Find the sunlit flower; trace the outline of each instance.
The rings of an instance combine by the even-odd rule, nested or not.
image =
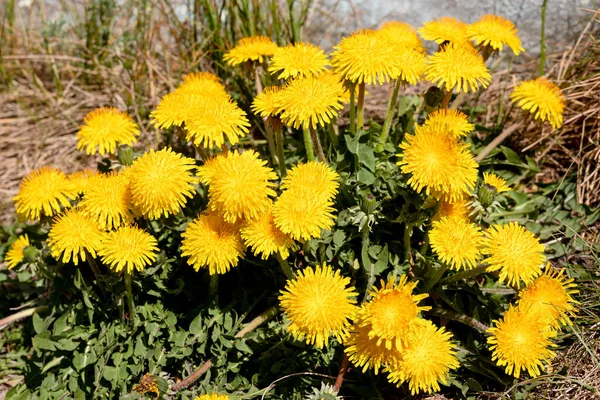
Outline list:
[[[99,227],[97,222],[77,209],[68,210],[55,218],[48,234],[48,244],[53,258],[64,263],[68,263],[71,259],[76,266],[80,261],[86,261],[86,253],[95,258],[103,238],[104,233]]]
[[[95,219],[101,228],[106,229],[113,229],[133,222],[131,210],[132,206],[131,201],[131,191],[127,174],[121,173],[113,172],[109,174],[99,175],[95,184],[89,188],[80,204],[83,212]]]
[[[270,197],[274,197],[277,193],[271,188],[275,185],[271,181],[277,178],[276,173],[270,168],[266,166],[267,162],[259,158],[259,154],[252,150],[248,150],[241,153],[231,152],[226,155],[220,155],[215,162],[207,167],[203,166],[198,169],[198,175],[203,183],[209,185],[210,206],[212,210],[221,213],[225,220],[232,223],[242,219],[253,220],[266,213],[270,209],[271,201]]]
[[[499,194],[505,192],[510,191],[510,187],[506,186],[506,182],[507,181],[495,174],[487,172],[483,174],[483,180],[484,184],[488,185],[494,188],[495,192]]]
[[[271,59],[269,70],[270,74],[275,74],[279,73],[277,79],[286,79],[300,76],[317,75],[325,71],[329,64],[327,57],[322,49],[312,44],[303,42],[299,42],[277,49]]]
[[[423,52],[425,51],[414,27],[407,23],[398,21],[389,21],[382,25],[378,32],[383,35],[395,45],[401,47],[409,48]]]
[[[487,272],[499,271],[499,281],[520,287],[522,281],[527,285],[542,273],[543,264],[545,260],[544,247],[534,235],[516,222],[502,225],[493,225],[487,230],[481,252],[488,257],[484,260],[488,265]]]
[[[544,363],[549,361],[555,356],[555,352],[550,349],[553,345],[550,339],[553,334],[544,322],[538,319],[533,315],[522,311],[517,308],[511,307],[505,313],[503,319],[494,322],[495,326],[487,330],[491,335],[487,340],[492,352],[492,358],[500,367],[504,366],[507,374],[519,378],[522,370],[528,372],[531,377],[538,377],[544,367]]]
[[[354,323],[348,336],[344,342],[345,346],[344,351],[350,361],[358,368],[362,367],[363,373],[370,369],[376,374],[387,365],[395,365],[401,360],[401,352],[394,348],[388,349],[382,344],[377,344],[379,340],[377,337],[370,337],[369,334],[372,328],[369,324],[362,326],[358,323]]]
[[[467,220],[470,212],[468,201],[464,198],[452,202],[444,198],[439,200],[436,212],[432,218],[432,222],[438,221],[445,217],[451,218],[454,217],[459,217]]]
[[[86,193],[88,189],[96,184],[96,178],[102,174],[98,171],[93,169],[88,169],[76,172],[68,175],[68,179],[72,182],[75,190],[80,194]]]
[[[397,285],[392,279],[386,283],[381,279],[381,288],[372,291],[372,299],[368,302],[363,304],[358,315],[361,321],[361,326],[370,325],[369,338],[377,338],[377,345],[384,345],[390,351],[395,344],[397,350],[401,350],[407,338],[410,325],[416,322],[419,313],[430,309],[430,307],[417,305],[421,301],[429,296],[425,294],[412,294],[417,282],[407,282],[407,275],[402,275]]]
[[[168,93],[162,97],[155,110],[150,113],[151,121],[157,128],[167,129],[173,126],[181,127],[190,113],[191,109],[195,108],[197,104],[205,104],[204,96],[197,94],[183,94],[176,91],[171,93]]]
[[[63,208],[70,207],[70,200],[74,199],[77,195],[77,190],[73,184],[68,179],[64,172],[58,169],[49,167],[42,167],[31,172],[21,181],[18,194],[14,197],[16,212],[20,218],[34,221],[39,220],[42,215],[47,216],[51,216],[61,211],[61,207]]]
[[[28,236],[25,234],[18,237],[10,246],[5,256],[5,261],[8,269],[12,269],[22,262],[24,258],[24,254],[23,252],[26,247],[30,246],[30,242]]]
[[[106,233],[98,251],[98,255],[102,257],[102,262],[107,265],[116,272],[126,269],[126,273],[131,274],[134,270],[141,271],[148,265],[155,261],[157,257],[158,248],[156,239],[151,235],[142,229],[132,226],[123,226],[114,231]]]
[[[487,14],[483,16],[477,21],[467,27],[467,36],[470,40],[474,40],[477,45],[481,44],[485,46],[490,46],[495,50],[502,51],[505,45],[511,48],[516,56],[524,50],[521,44],[521,40],[518,36],[518,31],[512,22],[500,16]]]
[[[451,342],[452,335],[443,328],[437,328],[432,322],[420,319],[419,323],[410,325],[405,347],[401,351],[402,356],[399,363],[390,365],[386,369],[389,373],[388,380],[399,385],[408,380],[412,396],[418,393],[432,393],[440,390],[439,381],[446,385],[449,371],[460,366]]]
[[[480,252],[483,236],[480,228],[463,217],[445,217],[438,221],[433,223],[433,227],[429,233],[429,237],[432,248],[441,261],[445,263],[455,270],[475,268],[480,257]]]
[[[448,42],[460,44],[464,44],[468,41],[467,36],[467,25],[461,21],[460,21],[455,18],[446,16],[424,23],[423,25],[418,31],[423,39],[434,41],[439,44],[443,44],[444,42]]]
[[[338,45],[334,46],[335,50],[332,54],[331,62],[336,71],[346,80],[355,83],[382,84],[398,76],[398,69],[399,63],[397,59],[397,52],[398,48],[386,35],[378,34],[377,31],[369,30],[361,30],[341,40]]]
[[[355,297],[357,293],[353,287],[348,287],[351,278],[341,276],[338,270],[334,271],[330,266],[324,264],[315,268],[309,267],[299,271],[297,277],[288,281],[285,288],[279,297],[280,305],[287,317],[291,322],[287,329],[297,340],[305,340],[307,344],[313,344],[320,349],[327,345],[331,336],[341,341],[347,334],[350,324],[349,320],[353,318],[357,309]]]
[[[281,231],[289,235],[296,240],[308,240],[312,238],[320,237],[322,229],[330,230],[334,226],[333,203],[325,194],[320,194],[313,191],[310,187],[284,191],[274,203],[273,212],[275,224]]]
[[[391,74],[391,78],[400,80],[409,84],[414,85],[421,81],[426,67],[427,57],[425,53],[411,48],[400,47],[397,50],[395,57],[398,64],[396,72]]]
[[[188,198],[192,198],[195,192],[194,185],[198,181],[193,175],[196,168],[194,160],[174,152],[168,148],[157,151],[151,150],[135,160],[129,173],[132,203],[138,211],[147,218],[156,219],[178,213],[180,209],[185,206]]]
[[[465,136],[476,128],[473,124],[469,123],[467,115],[457,110],[444,108],[433,112],[427,116],[423,126],[431,127],[429,128],[451,133],[454,137],[459,138]]]
[[[275,224],[273,215],[271,209],[256,220],[247,222],[244,227],[240,230],[241,235],[244,240],[246,245],[252,248],[253,253],[257,256],[259,255],[265,260],[272,254],[278,253],[285,260],[289,255],[290,251],[295,251],[298,247],[293,239],[288,235],[283,233]]]
[[[288,171],[287,176],[281,181],[281,189],[286,190],[309,188],[316,194],[323,195],[329,199],[334,199],[338,192],[340,176],[328,165],[318,161],[310,161],[303,164],[298,164]]]
[[[445,197],[451,201],[456,201],[471,193],[477,181],[477,165],[472,154],[469,150],[469,145],[458,141],[451,135],[436,131],[427,126],[417,127],[414,135],[407,134],[404,141],[400,146],[403,152],[397,155],[402,158],[398,162],[402,172],[411,175],[408,181],[409,185],[419,192],[424,189],[427,194],[433,194],[437,197]]]
[[[307,129],[310,127],[316,129],[318,125],[323,126],[328,123],[333,119],[337,117],[339,110],[343,109],[344,91],[343,84],[336,80],[328,79],[332,74],[328,71],[316,76],[311,75],[294,79],[288,82],[286,86],[279,91],[277,97],[277,104],[281,119],[285,124],[298,129]]]
[[[517,304],[520,310],[528,314],[534,314],[540,320],[554,327],[570,324],[570,319],[574,314],[577,301],[573,299],[572,295],[578,293],[573,278],[568,278],[564,275],[565,269],[556,270],[548,263],[545,269],[545,273],[537,278],[523,290],[519,292],[519,298]]]
[[[480,86],[486,88],[491,81],[491,76],[481,55],[472,47],[468,45],[458,45],[451,43],[429,57],[429,62],[425,69],[425,75],[427,79],[441,88],[447,91],[451,91],[455,89],[459,92],[474,92],[478,90]]]
[[[212,393],[208,394],[204,394],[196,397],[194,400],[229,400],[230,398],[228,395],[215,393]]]
[[[564,96],[556,85],[545,78],[541,77],[534,80],[524,81],[517,85],[510,96],[511,100],[517,104],[520,108],[533,114],[536,120],[548,121],[554,129],[560,128],[563,123],[563,115],[565,104]]]
[[[104,107],[95,110],[91,112],[84,117],[84,124],[80,129],[77,136],[78,142],[76,148],[80,150],[85,148],[86,154],[95,154],[97,151],[101,155],[113,153],[117,146],[123,144],[131,145],[135,143],[140,133],[138,127],[126,113],[113,108]]]
[[[196,103],[193,107],[188,110],[188,114],[184,121],[187,134],[187,140],[191,141],[197,146],[202,146],[206,148],[219,147],[225,142],[225,138],[232,144],[238,143],[239,139],[248,133],[248,129],[250,125],[244,111],[240,109],[234,101],[220,98],[207,99],[204,101]]]
[[[239,40],[236,46],[229,51],[224,55],[223,60],[229,65],[237,65],[249,61],[254,61],[263,62],[264,57],[272,56],[274,54],[278,47],[269,37],[263,36],[255,36],[251,37],[246,37]]]
[[[276,116],[279,112],[278,101],[278,95],[280,87],[276,86],[272,86],[266,88],[259,94],[254,98],[251,108],[252,112],[264,118]]]
[[[203,213],[187,226],[186,230],[182,234],[182,256],[189,257],[188,264],[192,266],[197,271],[201,268],[208,268],[210,274],[224,274],[238,264],[240,258],[244,255],[245,247],[237,225],[228,223],[219,215],[214,213]]]
[[[198,95],[208,97],[213,97],[217,96],[226,99],[230,98],[219,77],[211,73],[205,72],[197,72],[195,73],[191,73],[183,77],[183,81],[177,88],[175,93],[183,95]]]

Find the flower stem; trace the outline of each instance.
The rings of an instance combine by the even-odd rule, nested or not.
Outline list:
[[[133,299],[132,286],[132,275],[125,271],[124,277],[128,307],[130,318],[134,327],[136,326],[137,322],[134,303]]]
[[[446,263],[442,263],[432,274],[428,280],[423,288],[423,292],[429,292],[441,278],[446,271],[447,271],[448,267]]]
[[[284,150],[284,139],[282,126],[279,123],[279,127],[275,129],[275,135],[277,150],[279,167],[280,169],[280,173],[282,178],[286,176],[286,170]]]
[[[350,365],[348,357],[344,355],[339,372],[334,385],[334,390],[337,394],[341,388],[345,375],[349,370],[349,365]]]
[[[485,266],[481,266],[481,265],[477,267],[472,269],[460,272],[452,275],[446,278],[442,281],[444,284],[456,282],[464,279],[468,279],[472,277],[476,276],[485,271],[487,267]]]
[[[489,327],[483,323],[473,318],[463,314],[459,314],[455,312],[442,309],[433,309],[427,312],[429,314],[448,319],[460,322],[473,328],[486,335]]]
[[[389,100],[387,113],[385,121],[382,130],[380,141],[381,144],[385,144],[387,140],[395,112],[399,91],[402,80],[398,78],[395,82],[392,94]]]
[[[357,130],[363,129],[364,127],[364,105],[365,87],[365,83],[361,82],[358,86],[357,115],[358,113],[357,120],[358,118],[357,126]]]
[[[288,280],[289,279],[294,279],[295,275],[289,264],[287,260],[283,259],[279,252],[276,252],[276,257],[282,269]]]
[[[354,134],[356,134],[356,106],[355,101],[356,103],[355,94],[355,89],[356,85],[354,84],[350,84],[350,90],[349,88],[350,93],[349,114],[349,124],[350,132]]]
[[[311,136],[313,142],[314,142],[317,152],[318,158],[323,162],[327,164],[328,162],[323,150],[320,140],[317,133],[313,127],[309,127],[309,129]]]
[[[210,276],[209,289],[208,295],[209,299],[213,299],[217,294],[218,293],[219,275],[217,274],[211,274]]]
[[[411,243],[410,241],[413,229],[412,225],[407,223],[405,227],[404,238],[403,236],[404,252],[405,250],[404,256],[404,260],[405,262],[411,259]]]
[[[309,130],[308,128],[303,130],[303,134],[305,147],[308,160],[309,161],[314,161],[315,159],[312,142],[311,139],[310,128]]]
[[[442,102],[440,106],[441,109],[447,109],[452,95],[452,90],[448,91],[447,91]]]
[[[272,164],[275,165],[277,160],[276,154],[277,154],[274,138],[273,132],[271,127],[269,123],[266,121],[264,121],[265,130],[267,142],[271,158]]]

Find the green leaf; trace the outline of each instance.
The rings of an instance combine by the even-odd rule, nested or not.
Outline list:
[[[387,267],[388,265],[389,256],[388,245],[386,244],[377,257],[377,260],[374,267],[375,273],[377,275],[381,274]]]
[[[359,182],[362,184],[366,185],[370,185],[374,183],[376,178],[375,175],[366,169],[365,168],[361,168],[357,174]]]
[[[37,334],[40,334],[46,330],[46,326],[44,320],[37,312],[33,314],[32,320],[34,329]]]
[[[56,350],[56,342],[50,339],[50,335],[47,331],[37,335],[32,339],[33,345],[34,348],[42,350],[48,350],[52,351]]]
[[[205,328],[203,324],[203,320],[201,315],[198,315],[191,323],[189,328],[189,332],[195,335],[199,335],[205,332]]]
[[[245,353],[251,354],[252,353],[252,349],[243,341],[240,340],[235,342],[235,347],[236,349]]]
[[[373,149],[366,145],[361,145],[358,150],[358,159],[360,163],[361,163],[371,171],[375,172],[376,161]]]
[[[53,335],[58,335],[63,332],[68,328],[67,321],[68,317],[70,313],[65,313],[54,322],[53,329]]]

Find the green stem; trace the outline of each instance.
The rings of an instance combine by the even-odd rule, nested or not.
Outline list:
[[[311,135],[310,130],[308,128],[303,130],[303,134],[305,147],[308,161],[314,161],[315,159],[313,147],[311,139]]]
[[[134,327],[137,325],[137,320],[135,311],[135,307],[133,299],[132,286],[132,275],[127,272],[125,272],[124,276],[126,292],[128,307],[130,318]]]
[[[271,158],[272,164],[275,165],[277,160],[276,156],[277,152],[273,133],[272,129],[269,123],[265,120],[264,123],[267,142]]]
[[[326,158],[319,138],[317,133],[313,127],[309,127],[310,134],[313,142],[315,145],[317,152],[317,154],[319,158],[323,163],[328,164],[327,158]]]
[[[547,0],[544,0],[542,5],[541,26],[541,37],[540,56],[539,75],[542,76],[544,75],[545,63],[546,57],[545,34],[546,11],[547,5]]]
[[[337,147],[338,145],[339,147],[339,139],[336,133],[336,131],[334,125],[336,120],[334,118],[329,125],[328,123],[327,130],[328,134],[332,144]]]
[[[443,318],[452,320],[460,322],[473,328],[477,330],[483,334],[487,334],[489,327],[483,323],[473,318],[466,315],[442,309],[432,309],[426,313],[433,315]]]
[[[349,116],[349,120],[350,132],[354,134],[356,134],[356,106],[355,91],[356,85],[354,84],[350,84],[350,90],[349,88],[350,93]]]
[[[209,288],[208,295],[209,299],[212,299],[216,297],[218,293],[219,275],[217,274],[211,274],[210,277]]]
[[[286,176],[286,170],[284,150],[284,141],[283,130],[280,121],[277,121],[277,126],[278,127],[274,128],[277,148],[278,159],[281,177],[282,178]]]
[[[290,265],[287,260],[283,259],[279,252],[276,252],[276,257],[284,274],[285,274],[287,279],[290,280],[295,278],[295,275]]]
[[[404,252],[405,250],[404,256],[404,260],[405,262],[411,258],[411,243],[410,241],[412,233],[413,228],[412,225],[407,223],[405,227],[404,238],[403,236]]]
[[[472,277],[476,276],[486,271],[487,266],[480,266],[472,269],[463,271],[452,275],[444,279],[442,283],[446,284],[456,282],[464,279],[468,279]]]
[[[358,86],[357,112],[358,116],[357,117],[358,120],[357,125],[357,130],[360,130],[364,128],[364,105],[365,87],[365,83],[361,82]]]
[[[402,81],[401,79],[397,79],[394,85],[393,92],[389,100],[387,113],[383,128],[382,129],[382,133],[380,139],[380,144],[384,144],[387,140],[392,123],[395,112],[399,91]]]
[[[99,277],[101,274],[99,269],[95,261],[95,260],[90,253],[86,250],[85,251],[86,255],[86,259],[90,268],[92,271],[97,282],[99,282]]]
[[[423,288],[423,292],[428,292],[434,287],[436,283],[438,283],[443,275],[447,270],[449,266],[445,263],[443,263],[435,270],[428,280]]]

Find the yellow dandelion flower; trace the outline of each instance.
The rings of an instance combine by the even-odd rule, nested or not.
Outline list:
[[[398,76],[399,61],[397,56],[398,52],[398,47],[385,35],[380,34],[376,31],[366,29],[358,31],[345,38],[336,46],[334,46],[335,50],[332,54],[331,63],[334,68],[342,77],[345,80],[356,83],[377,84],[382,84]]]
[[[252,150],[247,150],[242,153],[232,152],[226,155],[219,155],[216,161],[207,167],[203,166],[198,169],[198,175],[203,183],[209,185],[209,196],[211,209],[223,215],[224,219],[228,222],[234,223],[239,220],[254,220],[268,212],[272,202],[270,198],[277,194],[271,187],[275,185],[269,181],[277,179],[276,173],[270,168],[266,166],[267,162],[259,158],[259,154]]]
[[[330,337],[334,337],[340,341],[347,335],[350,324],[349,320],[353,318],[357,309],[355,297],[357,293],[352,286],[348,287],[351,278],[341,276],[338,270],[334,271],[330,266],[324,264],[314,269],[310,267],[300,270],[297,277],[288,281],[285,288],[279,297],[280,305],[287,317],[291,322],[287,329],[294,337],[320,348],[328,345]]]
[[[49,167],[41,167],[28,174],[20,184],[18,195],[14,197],[16,212],[20,218],[34,221],[39,220],[42,215],[50,217],[61,211],[61,207],[64,208],[70,207],[70,200],[74,199],[77,195],[77,189],[68,179],[65,173],[58,169]]]
[[[451,109],[440,109],[429,114],[423,125],[429,127],[432,129],[451,133],[454,137],[459,138],[465,136],[476,128],[473,124],[469,123],[467,115],[457,110]]]
[[[407,23],[398,21],[391,21],[384,23],[378,31],[382,35],[386,37],[395,45],[399,47],[410,48],[421,52],[425,52],[425,50],[418,35],[417,34],[416,29]]]
[[[492,352],[492,360],[496,361],[498,366],[504,366],[507,374],[519,378],[522,370],[528,372],[531,377],[536,377],[540,375],[545,363],[553,359],[556,353],[550,349],[553,345],[550,339],[553,333],[547,329],[547,325],[530,314],[511,306],[505,313],[503,319],[494,321],[494,326],[487,331],[491,334],[487,340]]]
[[[24,254],[23,252],[26,247],[30,246],[30,242],[28,237],[26,234],[18,237],[10,246],[5,256],[5,261],[9,270],[15,267],[22,262],[24,258]]]
[[[510,96],[511,100],[524,110],[534,114],[534,118],[543,121],[548,121],[554,129],[560,128],[563,123],[563,114],[565,106],[565,102],[564,97],[559,88],[553,83],[542,77],[532,80],[524,81],[517,85]]]
[[[395,72],[389,75],[393,79],[398,79],[409,84],[414,85],[421,81],[426,67],[427,57],[425,53],[414,49],[403,47],[397,47],[395,58],[398,64]]]
[[[296,240],[309,240],[313,238],[321,237],[321,229],[329,230],[333,227],[335,218],[333,214],[334,210],[332,201],[327,198],[325,194],[318,194],[308,187],[284,191],[279,197],[274,204],[273,209],[274,220],[277,227],[284,233],[289,235]]]
[[[298,78],[291,80],[278,92],[277,101],[278,110],[281,119],[285,124],[298,129],[307,129],[311,127],[315,130],[319,125],[322,126],[329,123],[333,119],[337,117],[339,110],[343,109],[344,93],[344,89],[343,84],[335,79],[331,79],[332,75],[329,71],[317,76],[312,75]]]
[[[102,174],[99,171],[91,169],[87,169],[85,170],[76,172],[68,175],[68,179],[72,182],[76,191],[80,194],[83,194],[88,191],[88,189],[96,184],[96,178]]]
[[[317,161],[311,161],[306,163],[294,166],[288,173],[281,183],[281,189],[286,190],[290,190],[306,188],[311,188],[312,192],[320,196],[322,195],[331,200],[337,196],[340,178],[338,174],[327,164]]]
[[[436,131],[425,126],[417,127],[414,135],[406,135],[404,142],[399,146],[404,152],[397,155],[402,158],[396,163],[401,166],[401,171],[406,174],[412,174],[407,183],[419,192],[424,189],[427,194],[431,193],[444,197],[453,202],[461,199],[470,193],[477,181],[477,164],[472,154],[469,150],[469,145],[458,141],[452,135]]]
[[[516,222],[512,222],[504,225],[493,225],[488,229],[483,243],[482,254],[488,257],[484,260],[488,265],[487,271],[491,272],[499,271],[499,280],[503,282],[520,287],[522,281],[527,285],[542,273],[542,267],[545,260],[544,251],[544,247],[534,235]]]
[[[173,126],[181,127],[193,108],[199,103],[203,103],[203,96],[196,94],[189,94],[185,95],[177,91],[164,95],[155,109],[150,114],[152,124],[159,128],[167,129]]]
[[[226,63],[233,66],[250,61],[257,61],[261,63],[263,62],[264,57],[273,56],[278,47],[269,37],[263,36],[255,36],[253,37],[246,37],[239,40],[236,46],[226,53],[223,58]]]
[[[321,48],[309,43],[299,42],[277,49],[271,59],[270,66],[268,70],[272,75],[279,73],[278,79],[287,79],[302,76],[317,75],[327,70],[329,63],[327,57]]]
[[[195,73],[191,73],[183,77],[183,82],[179,85],[175,91],[175,93],[183,95],[198,95],[208,97],[221,97],[225,99],[229,99],[229,96],[219,77],[211,73],[205,72],[197,72]]]
[[[416,295],[412,293],[418,282],[407,283],[407,275],[402,275],[397,285],[392,279],[386,283],[381,279],[381,288],[372,291],[372,299],[367,303],[363,303],[358,315],[360,317],[362,326],[370,325],[369,338],[377,338],[377,346],[383,343],[389,351],[395,345],[397,350],[402,350],[405,341],[411,324],[416,322],[419,313],[430,309],[431,307],[417,305],[420,301],[428,297],[427,293]]]
[[[132,203],[141,214],[150,219],[157,219],[163,216],[167,217],[171,214],[176,214],[187,202],[187,198],[192,198],[195,192],[194,185],[198,181],[193,175],[196,168],[194,160],[177,153],[168,148],[157,151],[151,150],[135,160],[132,165],[129,176],[130,177],[131,199]]]
[[[483,16],[476,22],[467,27],[467,36],[470,40],[474,40],[477,45],[481,44],[485,46],[490,46],[495,50],[502,51],[505,45],[511,48],[516,56],[524,50],[521,44],[521,40],[518,36],[518,31],[512,22],[500,16],[487,14]]]
[[[483,181],[485,185],[488,185],[494,189],[497,193],[501,193],[505,192],[510,191],[510,187],[506,186],[506,180],[505,180],[497,175],[492,173],[483,173]]]
[[[410,326],[406,345],[401,352],[403,358],[395,365],[391,365],[386,368],[389,373],[388,380],[392,383],[399,385],[408,380],[412,396],[418,393],[432,393],[440,390],[439,381],[446,385],[449,371],[460,367],[452,342],[452,335],[443,328],[437,328],[432,322],[420,319],[420,323]]]
[[[295,242],[290,236],[285,234],[275,225],[272,210],[255,220],[247,222],[244,227],[239,231],[247,246],[251,247],[253,252],[257,257],[259,254],[264,261],[272,254],[278,253],[283,259],[287,259],[291,251],[295,251],[298,247]]]
[[[481,55],[471,45],[458,45],[451,43],[429,57],[429,62],[425,69],[425,78],[446,91],[451,91],[455,89],[459,92],[474,92],[478,90],[480,86],[486,88],[491,81],[491,76]]]
[[[133,219],[131,211],[132,206],[131,199],[131,191],[127,174],[123,173],[112,172],[112,173],[98,176],[95,185],[89,187],[80,204],[83,212],[95,219],[101,228],[109,230],[131,223]]]
[[[215,393],[214,392],[209,394],[204,394],[196,397],[194,400],[229,400],[230,398],[228,395]]]
[[[396,365],[401,359],[401,352],[394,348],[388,349],[383,345],[378,345],[379,338],[375,337],[371,338],[369,334],[372,328],[369,324],[362,326],[358,323],[355,323],[344,342],[345,346],[344,351],[350,361],[358,368],[362,367],[362,372],[365,373],[368,369],[372,369],[375,374],[378,374],[379,370],[388,365]]]
[[[520,310],[528,314],[535,314],[538,319],[554,327],[570,324],[570,317],[574,315],[576,302],[571,295],[578,293],[573,278],[568,278],[564,275],[565,269],[557,270],[551,267],[548,262],[545,269],[545,273],[537,278],[523,290],[519,292],[519,298],[517,304]]]
[[[80,260],[86,262],[86,251],[92,257],[96,257],[96,253],[99,248],[103,238],[104,232],[99,227],[96,221],[78,209],[68,210],[55,218],[48,234],[48,245],[53,258],[64,263],[68,263],[71,259],[76,266]]]
[[[480,228],[476,225],[461,217],[445,217],[438,221],[433,223],[433,227],[429,234],[430,243],[433,250],[441,261],[449,265],[452,269],[459,270],[463,268],[466,270],[475,268],[480,257],[480,252],[483,236]]]
[[[186,230],[182,234],[182,256],[189,257],[188,264],[192,266],[197,271],[201,268],[208,268],[210,275],[223,274],[227,272],[238,264],[240,258],[244,255],[245,247],[237,225],[228,223],[219,215],[214,213],[203,213],[187,226]]]
[[[451,218],[452,217],[459,217],[464,219],[468,219],[470,211],[470,209],[468,205],[468,201],[464,198],[452,202],[444,198],[441,198],[438,203],[438,208],[435,214],[432,218],[432,222],[438,221],[445,217]]]
[[[444,42],[448,42],[460,44],[464,44],[468,42],[467,35],[467,25],[461,21],[455,18],[446,16],[424,23],[423,25],[418,31],[422,38],[426,40],[434,41],[438,44],[443,44]]]
[[[140,134],[138,126],[133,121],[129,115],[112,107],[102,107],[87,114],[84,118],[84,125],[81,126],[77,136],[78,141],[77,146],[78,151],[85,148],[86,154],[96,154],[97,152],[101,155],[109,154],[113,153],[117,146],[123,144],[132,145],[137,141],[136,137]]]
[[[123,226],[114,231],[106,233],[97,253],[102,258],[102,262],[107,265],[116,272],[126,269],[126,273],[131,274],[134,270],[143,271],[146,266],[154,262],[157,258],[158,244],[155,238],[144,230],[134,226]]]
[[[259,94],[254,98],[251,108],[252,112],[264,118],[276,116],[279,112],[278,107],[278,95],[280,87],[276,86],[272,86],[266,88]]]
[[[225,143],[225,138],[232,144],[236,144],[240,138],[248,133],[250,125],[245,112],[239,108],[237,104],[232,100],[226,100],[222,98],[204,98],[204,100],[196,102],[192,106],[187,112],[187,115],[184,120],[187,134],[186,138],[197,146],[202,146],[206,148],[218,147]]]

